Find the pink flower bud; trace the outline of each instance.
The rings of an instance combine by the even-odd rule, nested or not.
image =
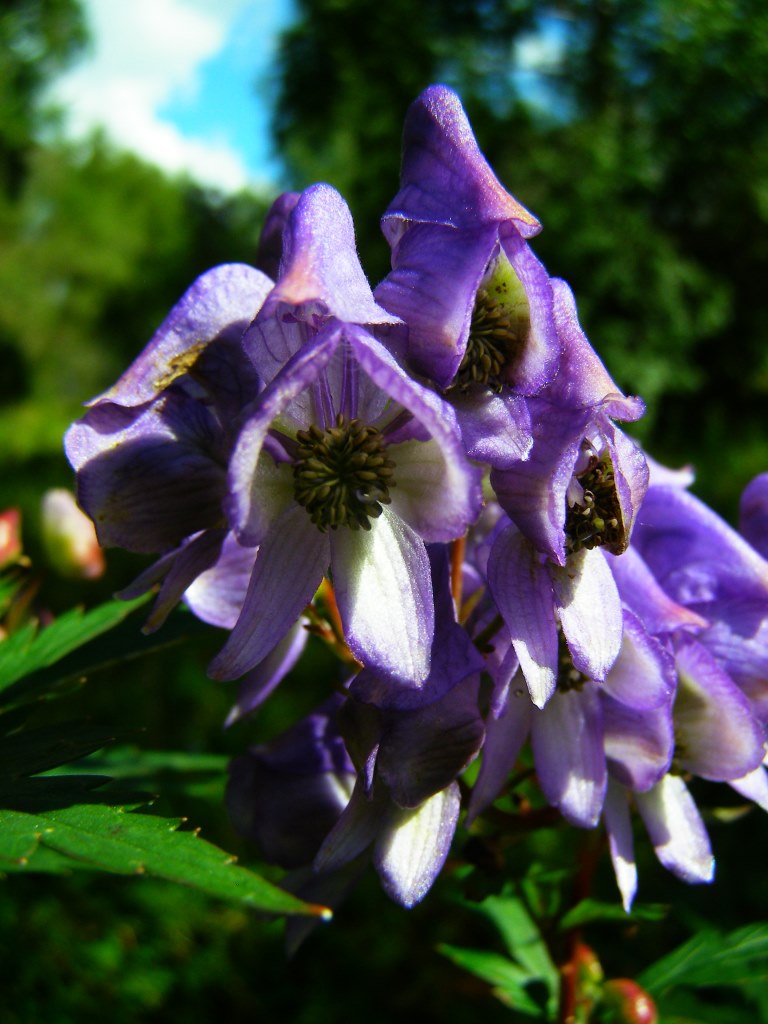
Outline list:
[[[79,508],[72,493],[64,489],[53,489],[46,492],[42,501],[42,536],[48,558],[52,567],[63,576],[71,578],[92,579],[100,577],[105,570],[104,555],[98,543],[93,523]]]
[[[649,994],[634,981],[627,978],[612,979],[603,986],[603,1001],[605,1006],[609,1007],[613,1012],[611,1019],[621,1024],[657,1024],[659,1019],[657,1009]]]
[[[22,552],[21,533],[21,513],[16,507],[0,511],[0,569],[18,560]]]

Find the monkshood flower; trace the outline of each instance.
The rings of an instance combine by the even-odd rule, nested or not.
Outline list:
[[[573,553],[598,547],[617,554],[626,550],[636,516],[648,484],[648,469],[642,450],[613,424],[613,420],[636,421],[645,410],[641,399],[623,396],[589,343],[579,324],[572,294],[564,281],[552,280],[555,317],[563,348],[560,370],[554,382],[540,394],[527,399],[533,425],[533,445],[528,455],[506,468],[491,471],[491,484],[503,509],[536,549],[562,567]]]
[[[392,271],[376,289],[376,300],[408,324],[406,358],[413,369],[445,389],[457,410],[471,457],[503,466],[513,456],[523,458],[530,446],[530,418],[521,396],[536,393],[552,380],[557,370],[561,348],[552,316],[552,294],[548,274],[524,240],[540,231],[539,222],[504,189],[480,152],[457,94],[443,85],[429,87],[411,106],[405,119],[400,190],[385,213],[381,225],[392,249]]]
[[[77,473],[77,498],[94,523],[102,547],[118,546],[138,553],[162,553],[163,557],[123,593],[133,596],[164,580],[148,628],[156,628],[192,582],[219,559],[228,533],[224,507],[227,494],[227,465],[245,406],[253,400],[260,386],[256,371],[241,353],[242,334],[255,315],[273,284],[263,273],[245,265],[223,265],[206,273],[187,291],[137,359],[111,389],[94,399],[87,414],[67,431],[64,450]],[[251,568],[256,550],[238,546],[237,556]],[[209,621],[229,626],[227,608],[212,612]],[[226,607],[233,602],[228,583],[221,597]]]
[[[655,486],[650,488],[643,505],[633,543],[663,589],[673,600],[705,620],[708,625],[696,635],[727,674],[751,701],[753,711],[764,724],[768,721],[768,562],[747,540],[692,494],[678,487]],[[748,514],[745,518],[748,532],[755,521]]]
[[[266,860],[289,869],[311,864],[325,838],[347,805],[355,783],[355,769],[349,758],[337,725],[338,712],[345,699],[340,695],[334,695],[313,712],[268,744],[255,746],[231,762],[226,797],[228,812],[236,829],[257,844]]]
[[[447,554],[444,548],[429,548],[437,618],[430,673],[422,688],[393,687],[391,681],[367,667],[349,684],[349,696],[338,716],[346,746],[358,773],[352,798],[318,853],[314,866],[321,873],[343,869],[368,849],[387,894],[401,905],[410,906],[422,899],[443,867],[457,823],[460,801],[457,778],[479,752],[486,729],[478,706],[483,659],[455,618],[449,582]]]
[[[572,554],[566,565],[560,566],[542,556],[514,524],[502,521],[488,558],[487,579],[490,592],[507,629],[534,705],[542,708],[557,689],[561,660],[561,636],[565,639],[575,669],[586,678],[603,681],[619,655],[623,632],[623,616],[618,590],[608,564],[600,550],[584,548]]]
[[[676,774],[666,774],[647,792],[633,792],[613,779],[609,780],[604,807],[604,822],[608,835],[610,852],[617,883],[625,910],[630,911],[637,889],[637,872],[634,853],[634,841],[631,817],[631,801],[635,805],[652,841],[656,855],[662,865],[677,877],[690,884],[707,883],[713,881],[715,864],[707,831],[697,806],[682,777]]]
[[[646,827],[661,864],[687,883],[708,883],[714,878],[714,862],[706,826],[683,777],[697,776],[712,781],[726,781],[742,795],[768,810],[768,782],[760,765],[764,754],[763,731],[751,711],[748,701],[702,644],[691,635],[681,634],[674,639],[677,684],[673,715],[675,746],[671,769],[649,789],[640,788],[635,781],[615,775],[609,785],[603,813],[615,872],[625,908],[629,909],[635,896],[637,881],[629,803],[634,803]]]
[[[735,791],[768,810],[768,779],[761,765],[764,754],[764,733],[753,706],[706,644],[711,625],[701,614],[676,602],[661,587],[634,546],[620,558],[608,558],[624,600],[630,603],[674,658],[675,690],[673,717],[675,744],[671,770],[649,790],[641,792],[633,781],[619,777],[609,784],[604,810],[613,863],[625,907],[629,909],[638,886],[629,809],[633,801],[645,823],[661,863],[681,879],[692,883],[709,882],[713,878],[714,862],[704,822],[680,774],[727,782]],[[697,574],[701,583],[707,572],[703,562],[697,566],[697,558],[690,558],[691,546],[679,519],[673,515],[671,522],[690,572],[689,584]],[[684,494],[678,481],[668,486],[670,491]],[[699,557],[705,554],[703,547],[698,548]],[[645,525],[644,510],[639,520]]]
[[[518,676],[509,688],[503,707],[489,716],[482,765],[469,805],[470,820],[496,798],[517,759],[525,739],[530,735],[537,777],[544,797],[572,824],[586,828],[595,827],[600,820],[609,777],[641,791],[649,790],[669,770],[674,748],[671,710],[675,687],[673,659],[629,610],[625,608],[622,649],[603,681],[592,679],[576,668],[574,660],[561,641],[556,690],[543,708],[534,706]]]
[[[392,248],[393,271],[377,289],[377,300],[396,311],[409,326],[409,357],[416,368],[446,388],[458,378],[459,385],[481,383],[497,387],[513,380],[524,393],[534,393],[550,381],[556,372],[559,353],[548,307],[548,277],[523,240],[539,232],[540,223],[501,186],[479,149],[457,94],[443,85],[430,86],[410,107],[404,124],[401,188],[382,217],[382,228]]]
[[[408,376],[367,327],[393,323],[393,318],[376,305],[356,256],[351,216],[341,197],[327,185],[305,190],[291,213],[284,235],[280,278],[244,340],[265,389],[249,410],[230,461],[228,516],[241,544],[260,547],[242,611],[227,643],[208,671],[216,678],[235,678],[262,660],[293,625],[330,569],[346,642],[357,659],[402,682],[419,685],[428,675],[434,627],[434,609],[426,542],[446,542],[462,535],[481,508],[480,471],[466,460],[454,411],[437,395]]]

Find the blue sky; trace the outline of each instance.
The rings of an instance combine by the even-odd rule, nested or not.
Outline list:
[[[55,84],[52,98],[66,110],[65,129],[75,138],[100,125],[114,142],[173,172],[185,171],[202,182],[230,191],[249,185],[271,189],[280,167],[270,153],[268,80],[279,32],[292,21],[294,0],[81,0],[93,41],[88,55]]]

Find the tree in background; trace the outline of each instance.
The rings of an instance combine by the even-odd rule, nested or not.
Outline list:
[[[640,427],[644,441],[661,457],[673,461],[694,456],[705,495],[732,510],[739,487],[766,463],[762,413],[768,387],[768,348],[763,311],[768,211],[768,12],[757,0],[677,2],[673,0],[568,0],[560,3],[442,0],[414,7],[400,0],[381,6],[370,0],[299,0],[299,23],[284,36],[279,65],[280,87],[274,123],[275,136],[296,186],[324,178],[347,195],[354,210],[362,258],[374,278],[385,273],[385,248],[375,225],[397,186],[394,160],[403,112],[416,93],[431,81],[443,80],[460,91],[481,144],[502,181],[540,217],[546,229],[534,245],[550,270],[573,284],[588,332],[623,387],[647,399],[650,413]],[[729,450],[729,473],[722,473],[723,449]]]
[[[41,94],[52,78],[72,63],[85,46],[87,35],[81,9],[77,0],[6,0],[0,13],[0,188],[11,195],[17,194],[26,173],[30,154],[45,116],[40,104]]]

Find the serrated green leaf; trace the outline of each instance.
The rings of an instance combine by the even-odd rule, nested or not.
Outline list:
[[[100,751],[77,765],[77,772],[108,776],[124,786],[162,794],[166,798],[199,798],[220,803],[223,798],[230,758],[226,755],[218,754],[144,750],[134,746],[120,746]],[[70,766],[65,771],[72,772]]]
[[[466,949],[442,943],[437,950],[454,963],[493,986],[495,995],[519,1012],[541,1019],[545,1019],[545,1007],[536,1002],[528,992],[527,987],[537,980],[525,970],[503,955],[494,952]]]
[[[143,875],[161,878],[191,887],[212,896],[270,913],[331,916],[327,910],[304,902],[273,885],[251,871],[236,864],[230,855],[199,837],[195,831],[178,831],[179,821],[98,804],[79,804],[39,814],[0,810],[0,864],[34,870],[36,851],[41,848],[54,851],[68,859],[72,867],[88,868],[126,875]]]
[[[550,989],[556,990],[558,983],[558,973],[539,930],[522,901],[515,897],[489,896],[477,908],[493,922],[499,931],[509,953],[517,960],[534,976],[544,979]]]
[[[147,596],[131,601],[112,601],[86,612],[80,609],[72,609],[40,630],[31,622],[8,637],[0,645],[0,693],[25,676],[54,664],[73,651],[111,629],[126,618],[136,608],[147,601]]]
[[[742,928],[725,935],[712,931],[700,933],[644,971],[636,980],[652,994],[660,993],[675,985],[700,986],[739,985],[763,976],[768,981],[768,923],[759,923]]]
[[[23,729],[13,735],[3,737],[0,743],[0,785],[7,785],[9,779],[37,774],[78,759],[98,750],[115,739],[115,731],[103,725],[84,721],[70,721],[33,729]]]
[[[645,920],[654,921],[663,920],[667,913],[668,908],[663,905],[648,904],[635,906],[631,913],[627,913],[620,904],[600,901],[587,898],[581,901],[564,915],[560,922],[559,927],[563,931],[596,921],[620,921],[626,923],[633,920]]]

